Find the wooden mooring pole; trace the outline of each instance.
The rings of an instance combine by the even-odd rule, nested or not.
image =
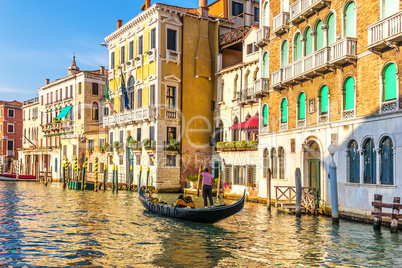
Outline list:
[[[272,169],[268,168],[267,173],[267,209],[270,213],[271,211],[271,170]]]
[[[399,213],[400,197],[394,197],[393,204],[392,212],[390,229],[391,233],[397,233],[398,231],[398,223]]]
[[[197,185],[197,197],[199,197],[200,185],[200,181],[201,173],[200,175],[201,171],[201,165],[199,168],[198,178]]]
[[[301,210],[302,192],[301,175],[301,173],[300,168],[296,168],[295,174],[296,188],[296,217],[301,217]]]
[[[373,204],[374,208],[374,212],[378,212],[380,213],[382,212],[382,208],[380,205],[382,202],[382,195],[376,194],[374,196],[374,202],[377,203],[378,206],[377,206]],[[374,220],[373,227],[375,230],[380,230],[381,228],[382,221],[382,217],[380,216],[374,216]]]

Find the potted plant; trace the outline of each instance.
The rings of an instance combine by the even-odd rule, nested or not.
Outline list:
[[[198,181],[198,177],[197,175],[194,175],[186,177],[186,180],[190,183],[191,187],[191,188],[195,188],[196,182]]]
[[[226,193],[224,194],[230,193],[232,186],[231,187],[231,182],[229,182],[225,181],[223,184],[224,193]]]
[[[152,55],[153,53],[153,51],[151,50],[147,52],[147,55]]]
[[[248,192],[250,197],[257,197],[258,193],[258,190],[256,188],[256,184],[254,183],[249,183],[248,186]]]
[[[140,59],[140,57],[138,55],[135,59],[135,61],[139,61]]]
[[[174,57],[178,56],[178,53],[175,51],[169,51],[170,56]]]
[[[132,62],[128,61],[127,60],[126,65],[131,65],[131,63]]]
[[[120,148],[120,143],[117,141],[116,140],[113,144],[116,151],[118,151]]]
[[[108,142],[105,141],[102,146],[103,150],[106,152],[108,150],[109,146]]]
[[[89,147],[88,149],[88,153],[91,155],[93,152],[93,148]]]
[[[170,142],[166,149],[172,151],[178,151],[180,154],[180,142],[174,139],[173,139],[171,140],[170,141]]]
[[[143,138],[142,144],[146,150],[149,150],[151,148],[150,139],[148,138],[144,139]]]
[[[219,150],[223,150],[225,147],[224,142],[218,142],[217,145],[217,149]]]

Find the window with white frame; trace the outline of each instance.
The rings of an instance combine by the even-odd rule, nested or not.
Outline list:
[[[8,109],[8,117],[10,118],[14,118],[15,116],[15,110],[13,109]]]
[[[8,123],[7,126],[7,133],[14,133],[14,126],[15,128],[14,124],[12,124]]]
[[[120,64],[124,64],[125,62],[125,46],[122,46],[120,50]]]
[[[138,55],[142,55],[144,53],[143,48],[143,36],[139,36],[138,39],[138,45],[137,43],[138,51]]]
[[[178,31],[174,29],[169,29],[168,27],[167,32],[167,49],[170,50],[177,51],[177,33]]]

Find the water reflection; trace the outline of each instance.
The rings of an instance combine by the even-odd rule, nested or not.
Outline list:
[[[102,267],[106,266],[147,267],[309,267],[317,266],[328,267],[340,266],[345,267],[402,267],[401,234],[390,234],[389,229],[385,228],[380,232],[374,231],[371,225],[342,221],[337,225],[332,224],[331,218],[306,216],[298,218],[292,215],[278,213],[274,208],[270,214],[264,205],[247,203],[243,211],[236,215],[240,227],[232,217],[213,225],[198,224],[160,217],[145,211],[139,202],[136,193],[122,191],[117,195],[110,192],[87,192],[63,190],[58,183],[47,186],[33,183],[0,182],[0,265],[19,266],[77,266]],[[159,195],[168,202],[172,202],[177,198],[176,194]],[[202,205],[202,197],[194,197],[196,204]]]

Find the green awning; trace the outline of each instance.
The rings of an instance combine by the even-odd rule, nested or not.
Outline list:
[[[72,106],[66,106],[68,107],[64,107],[62,111],[60,113],[56,118],[57,119],[61,119],[67,116],[68,112],[71,110]]]

